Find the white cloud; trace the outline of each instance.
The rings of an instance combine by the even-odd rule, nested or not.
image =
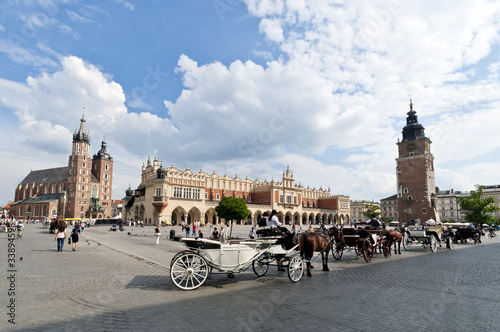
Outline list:
[[[8,58],[17,63],[22,65],[26,65],[38,67],[56,67],[57,65],[53,60],[47,57],[40,56],[31,50],[22,47],[18,45],[10,40],[6,39],[0,39],[0,52],[6,54]]]

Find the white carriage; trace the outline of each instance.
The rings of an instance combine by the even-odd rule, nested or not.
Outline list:
[[[174,256],[170,264],[170,276],[174,285],[183,290],[193,290],[201,286],[206,280],[210,274],[225,274],[229,277],[234,277],[235,273],[242,272],[252,266],[254,272],[258,277],[266,274],[271,264],[286,267],[290,281],[295,282],[300,280],[303,274],[303,261],[297,250],[297,245],[289,246],[284,244],[280,235],[269,235],[256,240],[227,240],[225,243],[218,241],[201,238],[179,238],[190,250],[181,251]]]
[[[453,236],[447,232],[443,232],[443,228],[441,224],[433,225],[432,226],[420,225],[411,226],[405,229],[403,236],[403,246],[406,251],[409,251],[411,247],[414,243],[422,244],[425,249],[428,245],[432,252],[436,252],[439,244],[440,247],[442,242],[445,242],[448,249],[453,249]]]

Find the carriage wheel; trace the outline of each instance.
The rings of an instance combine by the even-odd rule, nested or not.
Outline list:
[[[446,241],[447,243],[447,245],[448,249],[452,250],[454,248],[453,239],[452,240],[451,236],[448,236]]]
[[[363,243],[363,248],[362,250],[363,256],[366,262],[369,263],[373,258],[374,253],[373,251],[373,247],[369,239],[370,238],[365,238],[364,242]]]
[[[430,249],[432,252],[436,252],[437,250],[437,240],[435,236],[434,235],[430,235],[429,239],[429,243]]]
[[[289,279],[293,282],[298,282],[301,278],[303,275],[304,270],[303,267],[303,262],[302,258],[298,255],[294,255],[290,260],[288,266],[288,273]]]
[[[363,251],[362,244],[359,245],[356,245],[355,247],[355,251],[356,255],[360,256],[360,254],[361,256]]]
[[[403,238],[403,246],[406,251],[409,251],[412,245],[412,241],[408,233],[404,233]]]
[[[332,246],[332,253],[333,257],[337,260],[340,260],[343,254],[343,248],[342,244],[339,243],[334,246]]]
[[[255,274],[260,277],[266,274],[269,268],[269,265],[270,257],[268,253],[262,255],[258,258],[257,259],[252,261],[252,268]]]
[[[390,256],[391,256],[391,247],[389,241],[385,240],[384,241],[382,244],[383,248],[383,253],[386,258]]]
[[[204,258],[194,252],[184,251],[179,254],[172,263],[170,273],[171,279],[175,286],[184,290],[193,290],[201,286],[206,280],[209,274],[209,268],[207,263]]]

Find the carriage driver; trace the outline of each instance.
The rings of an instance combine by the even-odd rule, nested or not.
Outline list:
[[[376,219],[375,214],[372,214],[370,219],[365,222],[370,225],[370,229],[377,229],[377,230],[381,229],[382,223],[381,224],[380,220]]]

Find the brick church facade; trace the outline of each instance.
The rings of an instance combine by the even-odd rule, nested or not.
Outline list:
[[[11,204],[11,213],[18,219],[38,219],[51,218],[57,215],[66,218],[111,218],[113,159],[106,149],[106,142],[102,140],[101,149],[90,158],[90,136],[85,127],[86,119],[82,116],[79,129],[73,134],[72,151],[68,161],[69,166],[32,171],[16,186],[14,203]]]
[[[397,173],[397,212],[399,217],[399,221],[405,222],[414,221],[422,223],[431,218],[439,221],[437,211],[437,203],[434,168],[434,157],[431,153],[431,140],[425,136],[424,128],[418,121],[418,117],[413,109],[413,104],[410,99],[410,110],[407,114],[406,126],[402,130],[403,139],[397,143],[398,147],[398,157],[396,160],[397,165],[396,169]]]

